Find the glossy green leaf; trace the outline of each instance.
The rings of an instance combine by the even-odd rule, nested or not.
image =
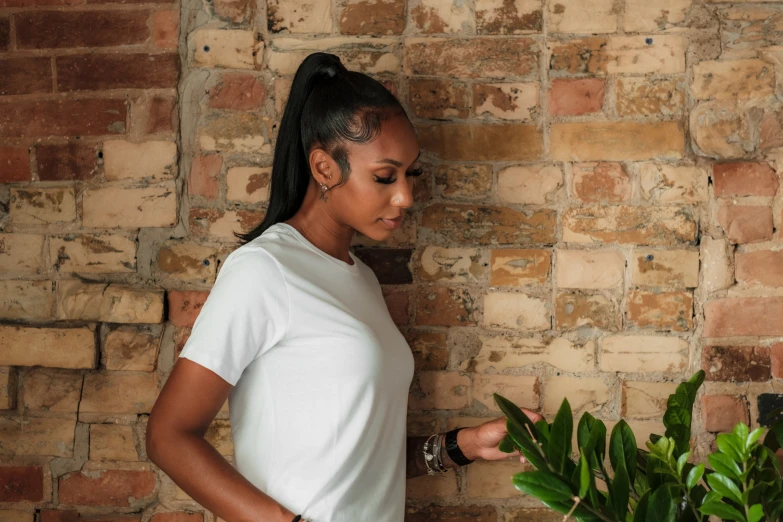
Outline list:
[[[753,446],[753,444],[757,443],[760,438],[764,432],[764,428],[760,427],[753,430],[748,436],[746,442],[745,449],[748,450]]]
[[[706,515],[714,515],[719,517],[724,520],[728,520],[745,522],[745,517],[735,508],[722,502],[706,502],[699,509],[700,512]]]
[[[612,468],[617,472],[618,466],[622,463],[625,468],[630,483],[633,483],[636,469],[636,460],[637,446],[634,434],[628,425],[624,420],[620,420],[613,429],[610,438],[609,455]]]
[[[699,481],[703,475],[705,470],[704,464],[700,463],[692,468],[688,474],[686,481],[686,485],[688,490],[692,490]]]
[[[677,475],[681,478],[683,474],[683,470],[687,462],[690,455],[689,451],[682,454],[677,460]]]
[[[761,504],[755,504],[749,508],[748,513],[747,522],[759,522],[764,516],[763,508]]]
[[[745,442],[748,437],[749,433],[749,427],[745,424],[740,422],[734,426],[733,433],[740,443],[741,441],[744,448]]]
[[[743,505],[742,495],[736,484],[729,478],[719,473],[713,473],[707,476],[707,482],[714,491],[738,504]]]
[[[630,485],[628,474],[625,469],[625,465],[623,461],[619,461],[614,477],[611,481],[610,498],[613,510],[619,520],[624,520],[625,516],[628,512],[629,489]]]
[[[651,493],[648,505],[645,522],[676,522],[677,508],[671,494],[670,490],[666,486],[658,488]]]
[[[584,498],[588,493],[590,489],[591,481],[593,478],[586,456],[581,453],[579,467],[579,497]]]
[[[715,453],[708,456],[708,461],[714,470],[732,479],[739,481],[742,471],[737,463],[725,454],[721,453]]]
[[[574,495],[569,485],[559,477],[551,473],[543,471],[534,471],[530,472],[523,472],[513,476],[512,481],[515,487],[522,492],[534,496],[545,503],[552,502],[556,502],[570,504]]]
[[[495,393],[493,397],[501,412],[505,415],[507,419],[516,424],[520,431],[526,432],[528,427],[534,438],[538,439],[539,435],[537,429],[534,424],[521,409],[512,402],[499,394]]]
[[[646,518],[648,507],[649,499],[651,492],[649,491],[641,496],[634,510],[632,522],[646,522]]]
[[[721,434],[717,436],[716,442],[720,451],[736,462],[742,462],[742,456],[743,452],[736,440],[734,434]]]
[[[517,423],[508,418],[507,421],[507,427],[508,435],[512,438],[514,445],[518,447],[521,454],[525,457],[527,461],[537,469],[547,469],[548,467],[546,460],[541,454],[540,448],[537,445],[530,437],[529,433],[521,430]]]
[[[510,435],[506,435],[500,443],[498,448],[501,452],[508,453],[514,453],[516,450],[512,439]]]
[[[570,460],[571,450],[571,444],[573,429],[573,418],[571,409],[567,399],[564,399],[551,427],[548,451],[548,457],[550,462],[556,471],[562,474],[566,469],[566,461]]]

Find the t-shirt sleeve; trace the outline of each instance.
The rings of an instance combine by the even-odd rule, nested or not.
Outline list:
[[[232,385],[236,384],[245,368],[253,361],[283,338],[287,330],[289,313],[288,292],[282,271],[273,257],[260,246],[245,246],[229,255],[220,271],[213,287],[193,326],[191,334],[182,351],[180,356],[193,361],[217,374]]]

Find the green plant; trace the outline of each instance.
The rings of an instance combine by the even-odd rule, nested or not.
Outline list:
[[[540,421],[535,424],[513,403],[496,393],[495,400],[507,419],[508,436],[501,442],[500,449],[506,452],[519,451],[536,470],[520,472],[512,478],[516,488],[539,499],[550,508],[578,521],[637,522],[691,522],[708,520],[708,514],[726,520],[748,522],[777,521],[783,512],[783,494],[780,465],[775,453],[783,443],[783,422],[774,422],[762,443],[763,427],[750,431],[747,425],[739,423],[732,433],[717,435],[717,451],[708,456],[709,467],[689,462],[692,412],[697,393],[704,379],[704,371],[699,371],[687,381],[680,384],[669,398],[663,420],[665,431],[663,436],[651,435],[646,450],[639,449],[633,433],[625,421],[618,422],[611,432],[607,452],[607,433],[605,424],[588,413],[583,414],[577,427],[578,458],[572,458],[573,417],[568,401],[564,400],[553,422]]]

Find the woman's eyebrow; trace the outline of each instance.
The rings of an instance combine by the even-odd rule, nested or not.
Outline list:
[[[394,166],[398,168],[404,165],[403,164],[403,163],[397,160],[396,160],[389,158],[385,158],[375,162],[375,163],[382,164],[389,164]],[[418,160],[421,155],[421,151],[419,151],[419,153],[414,161],[414,163]]]

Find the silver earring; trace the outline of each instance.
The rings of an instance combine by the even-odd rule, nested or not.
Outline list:
[[[321,185],[320,183],[321,190],[325,192],[328,188],[328,186],[327,185],[322,183]]]

